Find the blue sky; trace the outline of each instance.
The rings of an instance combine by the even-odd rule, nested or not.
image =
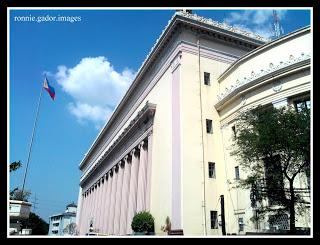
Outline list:
[[[78,165],[100,130],[127,89],[146,56],[175,11],[171,10],[11,10],[10,15],[10,155],[9,162],[20,160],[24,164],[22,168],[10,174],[10,189],[22,185],[23,176],[39,93],[43,82],[43,73],[47,73],[49,83],[56,89],[56,100],[52,101],[48,94],[44,91],[40,109],[40,114],[25,188],[32,192],[31,201],[37,196],[36,212],[47,221],[50,215],[64,211],[66,205],[72,201],[77,202],[80,173]],[[192,10],[196,14],[256,32],[267,37],[271,37],[272,10],[259,9],[255,10]],[[278,10],[284,32],[288,33],[310,24],[310,12],[306,10]],[[79,16],[81,20],[75,22],[33,21],[18,21],[17,16],[36,16]]]

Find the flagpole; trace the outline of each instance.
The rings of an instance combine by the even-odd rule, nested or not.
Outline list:
[[[37,124],[39,114],[39,110],[42,96],[43,90],[43,84],[41,84],[41,89],[39,98],[37,108],[36,115],[32,132],[31,140],[30,142],[28,155],[26,168],[25,170],[23,182],[22,189],[22,195],[23,195],[25,184],[28,168],[30,160],[31,153],[35,131]]]

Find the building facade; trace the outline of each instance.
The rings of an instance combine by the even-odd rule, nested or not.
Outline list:
[[[155,234],[163,234],[161,228],[165,223],[166,218],[170,217],[172,229],[182,229],[185,235],[221,235],[221,216],[219,203],[223,194],[225,205],[225,223],[227,233],[238,234],[270,228],[267,221],[256,227],[250,220],[253,214],[250,202],[249,191],[233,188],[239,179],[245,176],[237,162],[230,155],[234,122],[239,112],[261,105],[280,106],[301,103],[310,103],[311,80],[310,69],[312,44],[309,26],[272,41],[187,12],[176,12],[169,22],[139,70],[135,79],[107,123],[100,132],[79,166],[81,172],[77,221],[80,234],[85,235],[91,227],[98,233],[109,235],[123,235],[132,234],[131,221],[136,212],[147,210],[155,217]],[[304,215],[299,218],[298,226],[309,227],[310,216]],[[300,186],[306,186],[306,179],[302,175],[296,184]]]
[[[53,215],[49,217],[49,230],[48,235],[53,236],[58,236],[69,235],[63,231],[69,225],[73,223],[76,224],[76,219],[77,207],[78,206],[73,203],[72,203],[68,205],[67,204],[65,212],[59,214]]]

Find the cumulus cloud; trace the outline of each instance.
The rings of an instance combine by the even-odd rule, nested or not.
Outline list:
[[[72,115],[73,115],[82,123],[88,121],[93,122],[98,129],[107,121],[113,110],[118,103],[133,80],[135,76],[135,72],[127,68],[121,72],[117,72],[106,57],[101,56],[99,57],[88,57],[84,58],[75,66],[71,68],[62,65],[58,67],[58,70],[55,76],[59,85],[61,86],[63,91],[70,95],[75,100],[68,105],[68,109]]]
[[[224,20],[227,24],[232,25],[243,30],[255,33],[266,38],[271,38],[273,35],[273,10],[267,9],[265,10],[247,10],[234,12],[230,12]],[[284,19],[286,15],[287,10],[277,10],[277,15],[280,20]]]

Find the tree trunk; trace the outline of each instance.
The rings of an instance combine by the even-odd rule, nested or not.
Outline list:
[[[290,186],[290,202],[289,206],[290,214],[290,234],[294,234],[296,233],[295,220],[295,196],[293,184],[294,179],[290,179],[292,180],[289,180]]]

